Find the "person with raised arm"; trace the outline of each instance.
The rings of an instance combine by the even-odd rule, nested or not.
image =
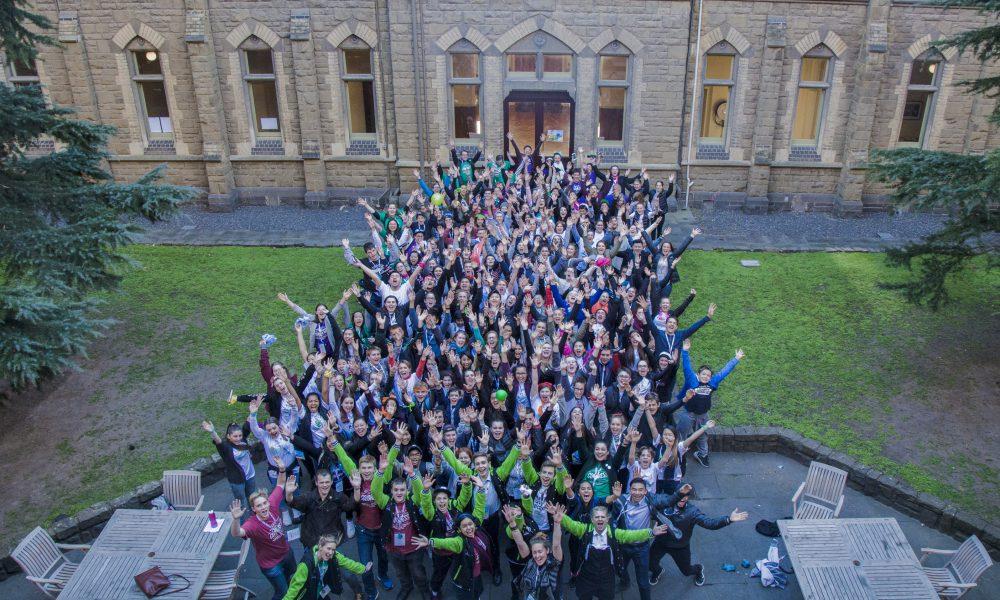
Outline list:
[[[624,569],[622,545],[646,542],[656,536],[661,536],[669,531],[669,527],[665,525],[639,530],[618,529],[609,524],[609,509],[603,505],[596,506],[591,510],[591,524],[580,523],[566,516],[564,511],[552,506],[553,521],[558,520],[565,532],[581,540],[582,558],[580,571],[576,575],[576,591],[580,600],[612,600],[616,593],[616,575]]]
[[[710,530],[717,530],[736,522],[745,521],[748,517],[748,513],[735,508],[729,515],[717,517],[709,517],[688,501],[695,491],[690,484],[685,484],[666,500],[666,509],[660,514],[669,521],[673,530],[678,531],[680,535],[662,536],[654,541],[650,549],[650,580],[653,585],[657,583],[662,573],[661,559],[666,554],[670,554],[682,575],[695,577],[694,582],[697,587],[705,584],[704,566],[700,564],[691,565],[690,543],[695,525]]]
[[[560,575],[563,558],[561,516],[565,514],[565,507],[558,505],[554,511],[551,541],[545,534],[525,528],[524,522],[517,519],[515,511],[504,511],[508,524],[508,534],[524,564],[514,580],[518,594],[515,598],[537,600],[561,600],[562,596],[561,592]]]
[[[489,573],[497,569],[496,558],[492,553],[489,537],[481,526],[485,512],[486,498],[483,482],[477,477],[472,477],[471,481],[475,484],[474,505],[472,513],[465,513],[458,515],[457,519],[459,535],[447,538],[419,536],[413,541],[420,548],[429,547],[435,550],[441,550],[456,556],[456,564],[454,574],[452,578],[455,597],[459,600],[478,600],[483,591],[483,573]]]
[[[303,555],[291,580],[283,600],[328,600],[342,595],[345,582],[356,597],[360,596],[363,585],[358,576],[371,571],[372,563],[362,564],[347,557],[337,550],[340,537],[332,534],[325,534],[319,537],[315,545],[306,545]]]
[[[717,374],[707,365],[699,366],[697,372],[692,368],[689,352],[691,341],[685,339],[681,355],[685,378],[684,384],[677,397],[684,398],[684,412],[688,418],[678,420],[678,431],[684,435],[690,435],[691,431],[701,427],[708,422],[713,395],[721,383],[736,367],[745,356],[742,349],[737,350],[734,357]],[[697,437],[697,450],[693,455],[703,467],[709,467],[708,448],[708,440],[706,436]],[[694,390],[694,396],[687,397],[688,390]]]
[[[258,490],[249,497],[249,505],[252,515],[241,524],[241,519],[247,511],[239,500],[234,500],[230,506],[231,517],[230,532],[232,536],[250,540],[261,572],[271,585],[274,592],[271,600],[282,600],[287,592],[289,582],[296,570],[294,557],[286,537],[286,533],[280,511],[286,477],[285,465],[279,457],[275,460],[278,477],[274,489],[269,493],[265,490]]]

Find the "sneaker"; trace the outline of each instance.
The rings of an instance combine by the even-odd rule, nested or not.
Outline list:
[[[694,584],[697,586],[704,586],[705,582],[705,577],[703,565],[699,564],[694,566],[698,571],[695,576]]]
[[[659,581],[662,574],[662,570],[656,573],[651,572],[649,576],[649,581],[651,586],[657,585]]]
[[[345,531],[348,538],[354,538],[356,533],[356,528],[353,520],[347,520],[345,524]]]
[[[386,591],[393,589],[394,585],[392,579],[387,577],[381,579],[381,583],[383,587]]]
[[[379,592],[377,588],[376,589],[373,595],[369,596],[366,600],[376,600],[379,596]]]
[[[703,455],[698,452],[694,453],[694,457],[701,466],[705,467],[709,467],[709,459],[707,455]]]

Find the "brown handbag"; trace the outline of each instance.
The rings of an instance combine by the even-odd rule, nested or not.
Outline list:
[[[149,598],[164,596],[186,590],[191,586],[190,581],[182,575],[177,574],[165,575],[159,566],[155,566],[133,577],[140,590]],[[178,578],[183,580],[187,583],[184,587],[168,591],[171,585],[171,578]]]

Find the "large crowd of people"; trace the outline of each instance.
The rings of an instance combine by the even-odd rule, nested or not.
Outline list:
[[[690,542],[695,526],[716,530],[747,518],[745,511],[708,517],[690,501],[694,491],[684,476],[692,457],[703,469],[710,466],[708,435],[715,392],[744,357],[741,349],[721,368],[697,362],[697,332],[715,319],[715,304],[701,304],[694,288],[675,301],[683,252],[701,232],[697,228],[673,243],[667,207],[675,185],[612,167],[604,171],[595,155],[543,156],[539,147],[520,146],[508,135],[509,152],[492,157],[452,151],[452,164],[440,165],[406,197],[379,210],[360,200],[371,238],[357,255],[345,239],[343,259],[358,271],[358,281],[330,306],[323,298],[308,311],[283,293],[277,297],[299,316],[294,325],[302,366],[274,362],[268,352],[274,336],[263,336],[260,349],[261,390],[230,398],[249,405],[247,420],[220,431],[204,422],[222,458],[233,494],[231,533],[252,541],[258,566],[273,586],[275,600],[331,598],[349,589],[358,599],[371,600],[390,589],[399,596],[478,598],[486,585],[508,586],[511,598],[606,600],[630,585],[646,600],[665,572],[662,559],[669,554],[681,575],[703,586],[706,570],[691,561]],[[271,490],[256,490],[249,435],[263,444]],[[285,534],[294,521],[306,552],[297,565]],[[345,538],[356,538],[358,562],[336,551]]]

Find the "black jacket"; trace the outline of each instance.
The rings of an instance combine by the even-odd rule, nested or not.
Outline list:
[[[303,546],[310,548],[317,543],[320,536],[324,534],[340,535],[342,532],[341,515],[354,509],[355,503],[353,498],[332,489],[325,499],[321,499],[318,490],[303,492],[288,503],[291,507],[302,512],[304,516],[300,530],[300,534]]]
[[[668,547],[677,548],[688,547],[693,534],[693,530],[696,525],[709,530],[717,530],[732,524],[728,516],[716,517],[708,517],[689,501],[683,509],[677,509],[676,504],[682,495],[675,493],[666,498],[666,509],[663,515],[681,532],[681,537],[677,539],[670,535],[660,536],[666,538],[664,542]]]

